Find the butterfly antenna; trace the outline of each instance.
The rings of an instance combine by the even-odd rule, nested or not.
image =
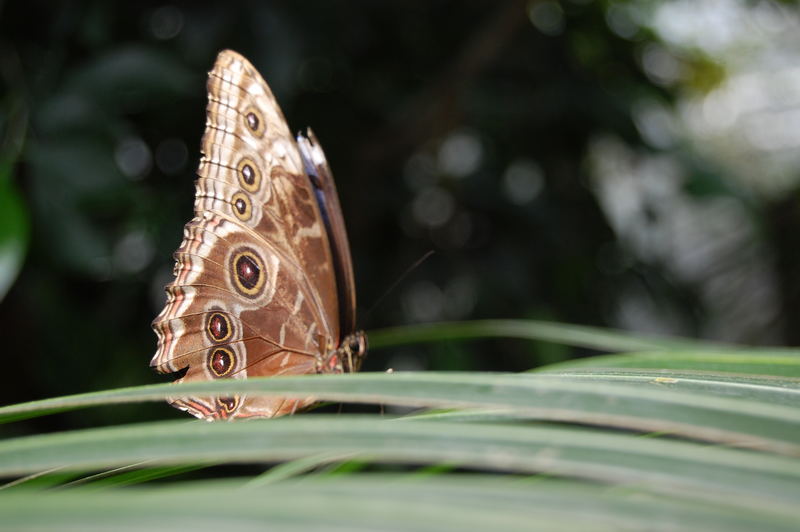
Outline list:
[[[384,291],[384,292],[376,301],[365,314],[364,322],[368,322],[372,314],[379,305],[385,300],[387,296],[403,282],[409,274],[419,267],[426,260],[435,253],[435,250],[429,250],[420,258],[405,270],[389,288]]]

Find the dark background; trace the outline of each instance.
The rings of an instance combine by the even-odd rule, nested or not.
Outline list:
[[[478,318],[532,318],[757,344],[798,344],[800,81],[772,81],[768,76],[796,68],[797,4],[726,2],[754,20],[766,20],[757,31],[744,25],[745,44],[706,48],[666,37],[659,27],[682,26],[680,11],[661,13],[649,2],[306,1],[201,3],[112,3],[103,1],[0,3],[0,74],[2,79],[2,238],[25,252],[11,255],[3,267],[8,291],[0,304],[0,323],[4,324],[3,372],[0,372],[0,404],[163,380],[147,367],[156,341],[149,324],[164,302],[163,286],[171,279],[172,253],[181,240],[181,228],[192,216],[194,169],[204,128],[205,79],[219,49],[232,48],[249,58],[273,88],[293,131],[312,126],[324,147],[336,177],[352,248],[363,328]],[[364,369],[523,370],[583,353],[542,344],[500,340],[373,351]],[[716,112],[712,95],[726,94],[750,53],[758,66],[766,47],[784,59],[750,75],[765,88],[760,122],[751,115]],[[39,421],[49,427],[173,416],[164,404],[92,410]],[[685,124],[711,114],[730,136],[703,137]],[[400,276],[429,250],[436,252],[370,310]],[[14,257],[25,257],[14,282]]]

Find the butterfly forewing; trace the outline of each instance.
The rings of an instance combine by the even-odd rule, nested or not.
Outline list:
[[[304,165],[318,199],[318,203],[330,242],[338,289],[339,317],[342,330],[349,332],[355,331],[356,318],[355,282],[348,239],[334,181],[324,153],[313,132],[309,129],[306,135],[298,135],[297,142]]]
[[[175,254],[175,279],[167,288],[167,304],[153,323],[160,345],[150,365],[165,373],[186,371],[180,381],[299,374],[343,369],[335,364],[342,333],[351,333],[355,321],[346,316],[343,330],[341,314],[354,317],[355,300],[351,262],[342,218],[329,170],[326,175],[335,199],[328,199],[329,191],[321,196],[323,210],[296,143],[269,87],[251,64],[236,52],[222,51],[209,75],[207,119],[196,186],[195,216],[184,228],[184,239]],[[276,397],[176,397],[171,403],[201,418],[268,417],[289,413],[313,403],[313,398],[289,400]],[[338,300],[343,289],[347,291],[341,310]],[[334,235],[332,249],[328,231]],[[327,167],[324,157],[318,164]]]

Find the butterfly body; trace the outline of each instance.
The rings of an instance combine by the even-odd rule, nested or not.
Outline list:
[[[196,187],[195,216],[184,228],[184,239],[175,254],[175,279],[167,288],[167,305],[152,323],[160,343],[150,365],[165,373],[185,372],[179,381],[357,371],[367,350],[364,332],[355,332],[355,292],[349,247],[336,191],[326,159],[313,134],[293,138],[273,94],[253,66],[239,54],[228,50],[221,52],[209,76],[207,118]],[[204,419],[271,417],[294,412],[313,404],[314,398],[236,397],[171,398],[171,404]]]

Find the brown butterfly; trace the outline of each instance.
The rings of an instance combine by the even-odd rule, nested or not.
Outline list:
[[[175,254],[174,281],[166,287],[167,303],[152,325],[160,341],[150,365],[163,373],[185,372],[177,382],[246,377],[351,372],[358,370],[366,353],[366,334],[354,331],[356,302],[353,271],[345,227],[330,169],[313,133],[292,138],[285,119],[268,85],[250,63],[235,51],[221,51],[208,78],[207,119],[196,185],[195,216],[184,228],[184,239]],[[312,405],[314,398],[295,399],[255,396],[171,398],[169,403],[204,420],[280,416]]]

